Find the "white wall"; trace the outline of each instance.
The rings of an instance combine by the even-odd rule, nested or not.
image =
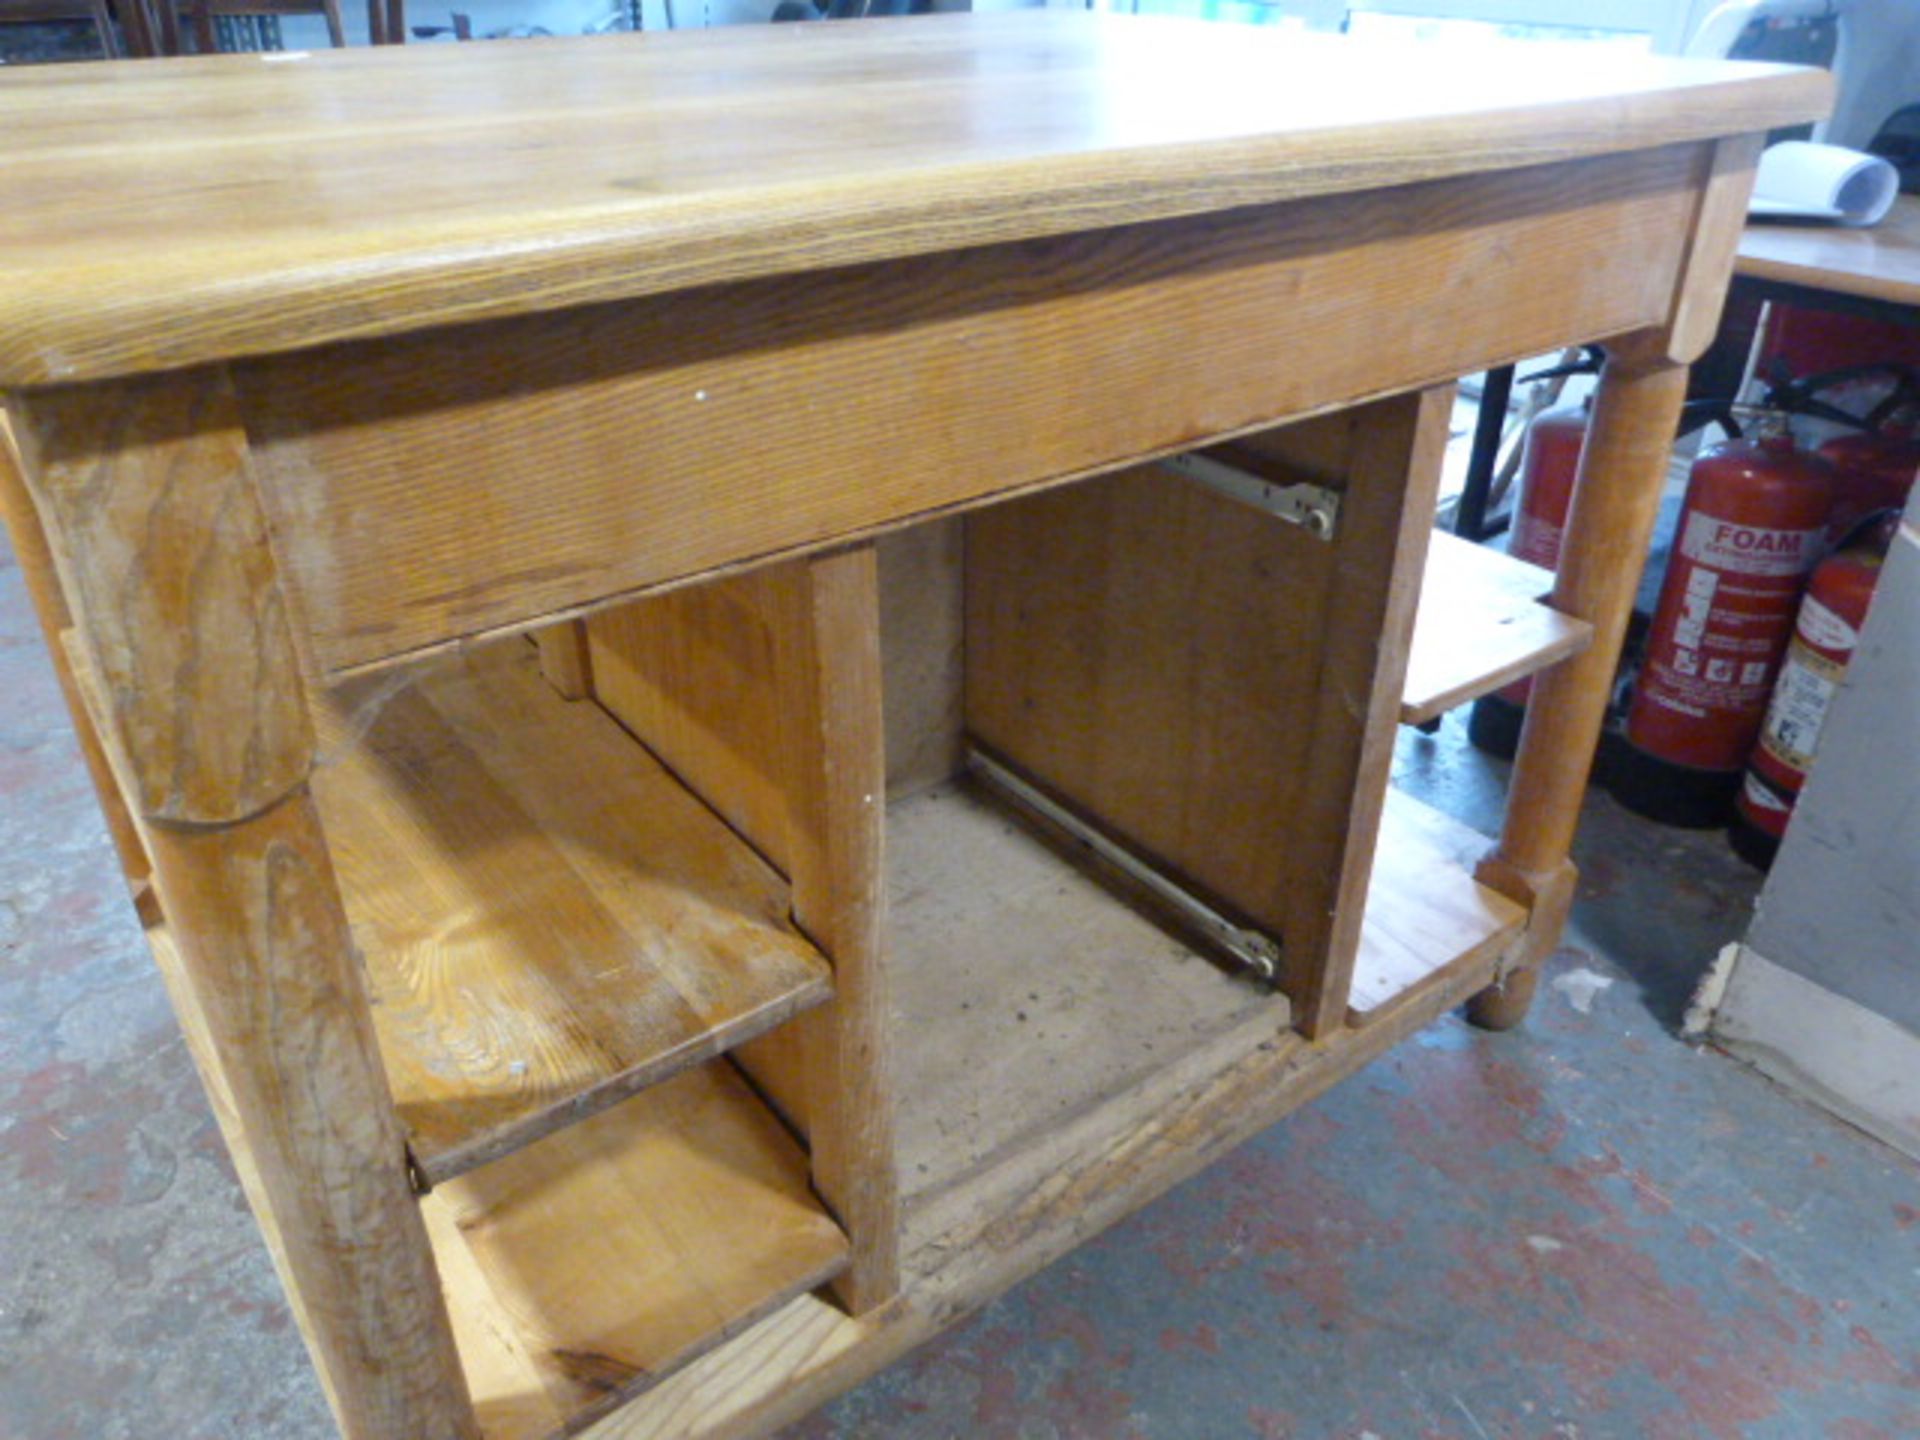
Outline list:
[[[1759,901],[1747,943],[1773,962],[1920,1034],[1920,532],[1911,520],[1896,540],[1879,582],[1862,639],[1823,730],[1817,761]]]
[[[1817,761],[1759,901],[1754,924],[1731,960],[1709,1029],[1717,1042],[1825,1107],[1920,1158],[1920,530],[1903,528],[1884,569],[1863,636],[1823,731]]]

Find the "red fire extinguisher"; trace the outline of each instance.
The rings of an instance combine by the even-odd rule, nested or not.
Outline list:
[[[1835,497],[1828,523],[1828,542],[1834,548],[1867,516],[1903,506],[1920,470],[1920,378],[1910,366],[1888,360],[1838,368],[1796,380],[1777,361],[1768,388],[1767,406],[1792,413],[1799,438],[1834,465]]]
[[[1836,546],[1865,517],[1887,509],[1903,509],[1920,473],[1920,439],[1914,436],[1912,423],[1904,417],[1873,431],[1836,436],[1820,445],[1818,453],[1835,468],[1835,499],[1828,526],[1829,537]]]
[[[1518,490],[1507,553],[1552,573],[1556,568],[1591,410],[1591,399],[1544,410],[1528,425],[1518,470]],[[1469,741],[1483,751],[1509,758],[1515,754],[1532,681],[1525,677],[1475,701],[1469,715]],[[1597,366],[1580,365],[1546,373],[1588,373]]]
[[[1520,465],[1518,496],[1508,553],[1550,572],[1556,569],[1579,461],[1591,413],[1591,399],[1542,411],[1532,422],[1525,438]]]
[[[1814,571],[1798,611],[1794,631],[1736,802],[1728,839],[1736,852],[1763,870],[1771,865],[1811,766],[1828,711],[1855,650],[1898,520],[1897,510],[1863,527],[1864,536],[1821,562]]]
[[[1751,436],[1710,447],[1694,464],[1626,726],[1625,743],[1609,768],[1608,785],[1627,808],[1667,823],[1696,826],[1724,824],[1765,712],[1807,573],[1819,558],[1833,496],[1831,468],[1823,459],[1797,448],[1779,412],[1767,411]]]

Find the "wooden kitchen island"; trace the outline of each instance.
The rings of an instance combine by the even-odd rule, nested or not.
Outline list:
[[[1718,318],[1761,133],[1824,112],[1820,73],[1530,51],[1527,64],[1451,76],[1422,54],[1219,25],[1052,11],[297,56],[240,56],[0,75],[0,381],[14,446],[0,446],[6,513],[141,918],[343,1433],[355,1440],[760,1434],[853,1383],[1461,1003],[1495,1027],[1518,1021],[1571,900],[1568,848],[1685,381]],[[1551,603],[1491,555],[1429,535],[1454,377],[1590,339],[1611,351]],[[1540,669],[1502,835],[1486,841],[1388,789],[1394,727]]]

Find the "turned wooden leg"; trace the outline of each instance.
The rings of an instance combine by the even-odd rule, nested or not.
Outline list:
[[[32,394],[16,412],[28,478],[75,628],[114,773],[145,842],[166,923],[156,942],[172,956],[168,977],[212,1097],[344,1436],[352,1440],[474,1440],[478,1435],[378,1051],[360,969],[307,783],[315,748],[294,642],[225,373],[202,371]]]
[[[1686,384],[1687,366],[1633,352],[1613,355],[1605,366],[1576,481],[1552,599],[1553,606],[1594,626],[1589,649],[1537,675],[1514,768],[1505,820],[1497,846],[1478,869],[1480,881],[1530,907],[1528,930],[1500,980],[1472,1000],[1468,1016],[1486,1029],[1507,1029],[1523,1020],[1535,989],[1538,967],[1559,943],[1576,881],[1570,851],[1621,648],[1658,509]]]
[[[1569,855],[1622,644],[1659,506],[1687,381],[1687,363],[1705,351],[1718,327],[1764,136],[1748,135],[1722,140],[1705,156],[1699,180],[1699,206],[1666,326],[1612,340],[1578,472],[1552,599],[1553,606],[1594,626],[1590,649],[1536,676],[1511,783],[1507,814],[1497,846],[1476,871],[1481,882],[1529,907],[1528,928],[1495,984],[1474,998],[1467,1010],[1472,1022],[1496,1031],[1518,1025],[1529,1009],[1542,962],[1558,945],[1571,904],[1577,875]]]

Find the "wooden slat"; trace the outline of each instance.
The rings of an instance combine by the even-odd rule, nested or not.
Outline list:
[[[1543,603],[1552,585],[1552,573],[1438,530],[1431,536],[1399,718],[1402,723],[1419,724],[1584,649],[1591,639],[1591,625],[1553,610]]]
[[[540,658],[541,670],[546,680],[561,697],[568,700],[584,699],[593,694],[591,662],[587,635],[582,621],[569,620],[541,629],[533,636]]]
[[[1367,1026],[1404,1006],[1421,1004],[1432,990],[1452,984],[1462,973],[1487,973],[1489,960],[1521,934],[1527,918],[1524,908],[1474,881],[1471,865],[1492,842],[1398,790],[1390,790],[1381,823],[1346,1014],[1350,1025]]]
[[[1765,129],[1822,115],[1832,83],[1820,72],[1552,53],[1476,71],[1471,87],[1424,55],[1326,37],[1265,33],[1157,18],[1050,12],[836,25],[829,36],[785,27],[557,40],[530,47],[416,47],[338,52],[267,67],[249,55],[0,78],[0,131],[11,138],[0,193],[0,385],[83,379],[712,284],[966,247]],[[807,123],[789,123],[803,94]]]
[[[851,1309],[860,1314],[888,1300],[897,1292],[899,1249],[894,1123],[895,1088],[891,972],[883,936],[885,779],[877,568],[873,546],[863,545],[778,567],[770,620],[776,643],[778,698],[790,785],[788,846],[794,923],[820,947],[833,969],[834,1000],[797,1022],[813,1185],[844,1226],[853,1244],[849,1267],[835,1288]]]
[[[1335,572],[1329,595],[1331,617],[1322,642],[1300,804],[1271,821],[1289,856],[1291,871],[1283,938],[1308,964],[1308,983],[1296,996],[1296,1023],[1309,1038],[1320,1038],[1341,1023],[1362,936],[1362,919],[1397,730],[1397,714],[1455,392],[1448,384],[1383,400],[1340,417],[1352,427],[1343,501],[1332,544]],[[1325,424],[1294,428],[1295,437],[1331,428]],[[1277,430],[1270,438],[1284,444],[1290,432]]]
[[[398,1108],[419,1168],[434,1182],[494,1157],[779,1023],[831,994],[825,962],[787,923],[788,893],[783,880],[594,706],[567,704],[539,676],[532,647],[512,643],[445,664],[393,695],[371,685],[336,692],[322,721],[327,756],[314,781],[356,937],[367,955],[375,1020]]]
[[[1584,337],[1631,331],[1666,320],[1698,177],[1698,156],[1684,147],[1251,210],[824,273],[801,286],[770,280],[248,363],[235,372],[279,544],[322,666],[331,674],[765,557],[797,551],[1359,399],[1449,381],[1457,374]]]
[[[583,1123],[436,1189],[421,1203],[440,1262],[461,1354],[486,1440],[535,1440],[599,1416],[796,1296],[829,1280],[846,1266],[848,1243],[808,1190],[805,1156],[726,1060],[694,1069]]]

